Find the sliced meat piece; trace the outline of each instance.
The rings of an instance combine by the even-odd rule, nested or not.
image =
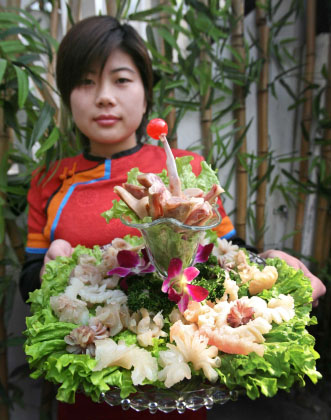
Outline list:
[[[204,195],[204,200],[209,202],[211,204],[215,204],[216,201],[219,195],[223,192],[224,192],[223,188],[219,185],[215,184],[213,184],[212,188],[206,193]]]
[[[208,201],[205,201],[201,204],[197,203],[192,209],[190,213],[184,223],[188,225],[201,226],[205,224],[212,216],[213,215],[213,211],[211,206]]]
[[[188,216],[192,209],[192,202],[189,200],[184,198],[176,197],[172,196],[174,197],[172,197],[166,201],[164,208],[164,217],[172,218],[176,219],[181,222],[184,222]]]
[[[126,190],[127,191],[135,197],[135,198],[140,199],[148,195],[148,190],[146,187],[132,184],[128,183],[121,184]]]
[[[198,188],[188,188],[184,190],[183,193],[184,196],[189,198],[194,197],[203,197],[205,193],[204,192],[202,189]]]
[[[157,184],[161,184],[164,185],[164,184],[160,177],[157,175],[153,173],[141,173],[143,174],[139,174],[137,177],[138,182],[143,186],[147,188],[149,188],[153,185]]]
[[[164,208],[168,199],[172,198],[170,193],[163,183],[155,183],[148,189],[149,195],[148,199],[149,205],[149,213],[153,220],[164,216]]]
[[[124,188],[120,186],[115,186],[114,190],[125,203],[134,211],[137,216],[141,219],[149,215],[147,210],[148,202],[148,196],[144,197],[139,200],[136,198],[131,194]]]

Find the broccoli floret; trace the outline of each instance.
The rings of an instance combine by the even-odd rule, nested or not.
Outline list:
[[[192,282],[192,284],[201,286],[208,290],[209,292],[207,299],[213,302],[222,297],[225,291],[224,285],[225,275],[225,270],[218,265],[217,258],[211,255],[206,263],[199,263],[194,266],[201,272]],[[229,274],[231,279],[240,282],[240,278],[238,274],[230,271]]]
[[[162,281],[153,274],[152,273],[144,275],[144,277],[132,276],[127,280],[128,286],[127,294],[128,298],[128,302],[127,303],[130,310],[136,312],[142,308],[146,308],[150,312],[156,313],[162,310],[162,313],[164,317],[170,314],[170,313],[175,306],[175,303],[169,300],[167,294],[161,291]]]

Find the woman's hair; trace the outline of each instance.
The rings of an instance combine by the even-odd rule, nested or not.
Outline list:
[[[142,39],[134,28],[126,24],[121,24],[114,17],[108,16],[94,16],[85,19],[74,25],[68,32],[63,39],[59,47],[57,56],[56,75],[57,85],[65,105],[70,109],[70,96],[73,89],[79,85],[83,77],[94,65],[98,65],[102,70],[109,56],[115,49],[119,49],[130,56],[138,69],[144,86],[146,101],[146,111],[137,132],[137,139],[140,140],[145,131],[145,127],[147,122],[147,117],[152,105],[153,93],[153,74],[151,61],[144,43]]]

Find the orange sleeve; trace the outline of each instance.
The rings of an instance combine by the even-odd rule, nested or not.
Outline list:
[[[41,254],[46,252],[49,246],[49,239],[45,237],[44,232],[44,228],[47,221],[45,209],[46,205],[44,202],[42,193],[43,187],[42,183],[39,182],[40,178],[40,173],[39,175],[35,175],[32,179],[30,187],[28,194],[28,204],[29,208],[28,213],[28,233],[27,240],[26,251],[30,253],[36,253]]]

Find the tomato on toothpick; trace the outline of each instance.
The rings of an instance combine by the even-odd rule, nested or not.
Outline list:
[[[168,131],[168,127],[166,122],[162,119],[160,118],[156,118],[151,120],[148,124],[146,128],[147,134],[154,139],[159,140],[161,135],[167,135]]]

